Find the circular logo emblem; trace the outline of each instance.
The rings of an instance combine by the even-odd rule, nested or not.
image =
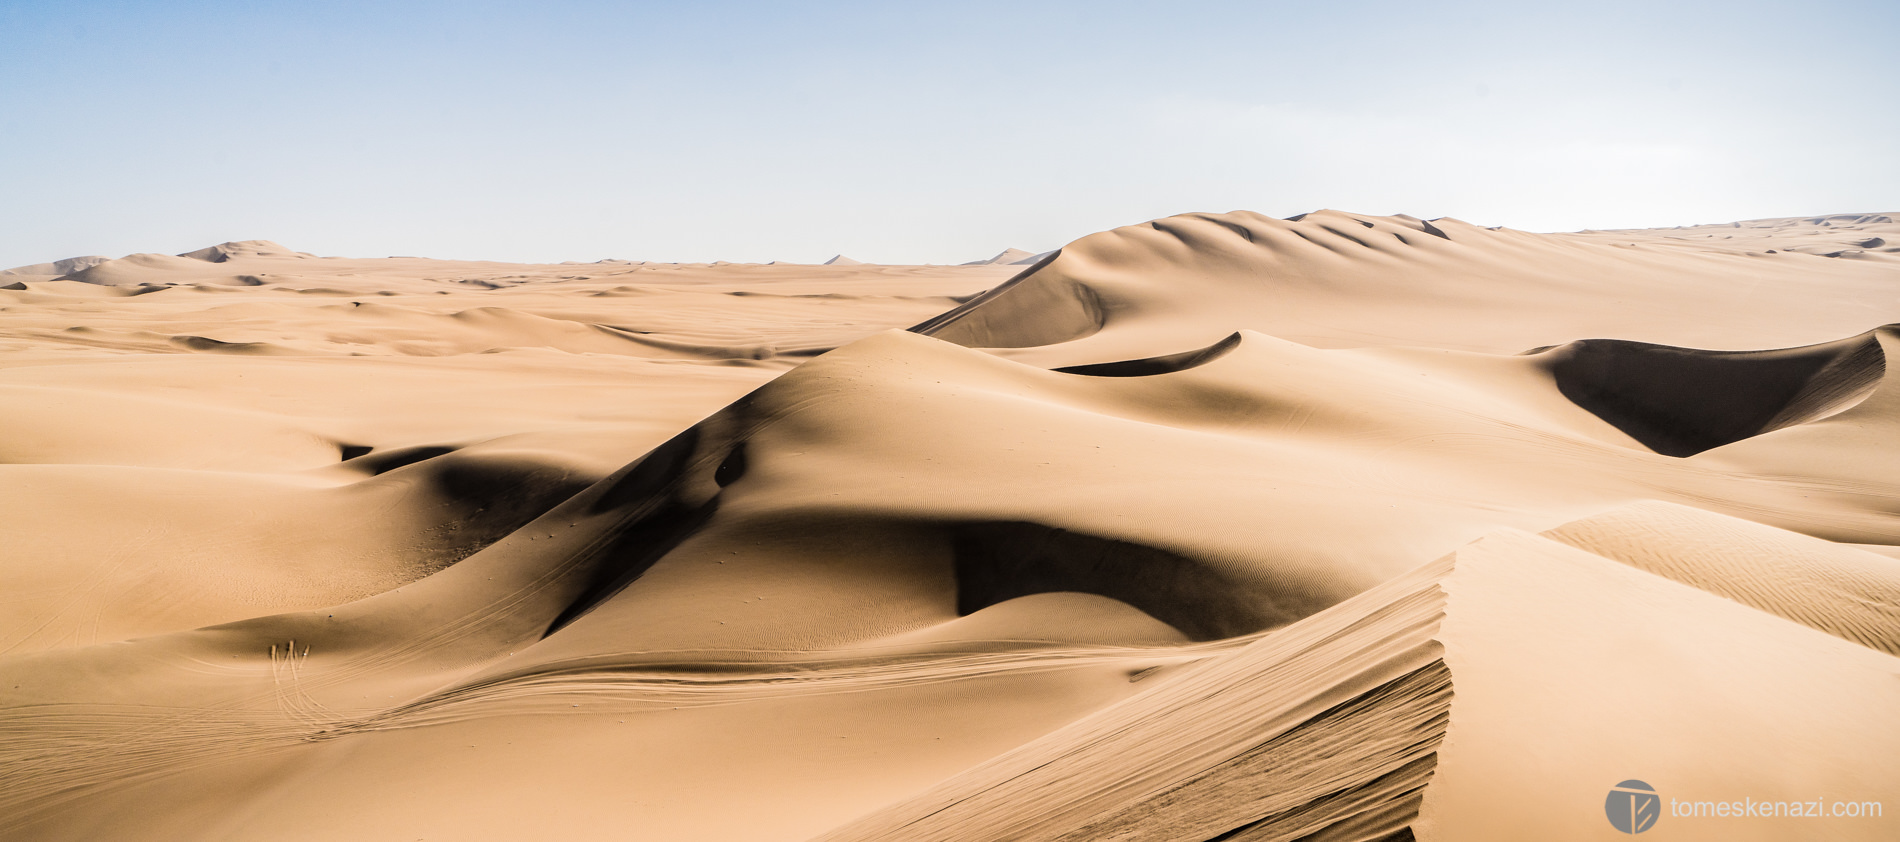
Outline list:
[[[1653,828],[1660,816],[1661,799],[1652,787],[1643,781],[1631,779],[1620,782],[1610,791],[1605,803],[1605,809],[1608,820],[1615,829],[1626,834],[1638,834]]]

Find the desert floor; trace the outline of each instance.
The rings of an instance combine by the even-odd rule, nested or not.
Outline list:
[[[1284,221],[1246,212],[1184,215],[1094,234],[1039,258],[1015,251],[968,266],[596,263],[547,265],[318,257],[257,240],[168,255],[73,259],[0,272],[0,838],[12,840],[1430,840],[1611,838],[1618,797],[1651,839],[1893,839],[1900,836],[1900,380],[1900,214],[1851,214],[1653,230],[1543,234],[1322,210]],[[1882,804],[1893,816],[1687,816],[1676,805],[1742,801]]]

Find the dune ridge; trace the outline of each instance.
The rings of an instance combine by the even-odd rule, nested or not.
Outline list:
[[[1900,257],[1883,252],[1817,274],[1813,257],[1787,248],[1808,242],[1817,227],[1791,223],[1739,242],[1670,229],[1617,237],[1601,232],[1544,235],[1474,226],[1454,219],[1425,220],[1320,211],[1281,221],[1245,211],[1225,214],[1187,214],[1095,234],[1065,246],[1041,266],[949,317],[919,325],[919,330],[959,344],[1004,349],[1050,346],[1014,354],[1050,367],[1152,356],[1210,344],[1209,323],[1230,329],[1243,326],[1302,343],[1330,347],[1420,345],[1502,353],[1555,344],[1548,337],[1606,337],[1701,348],[1738,349],[1812,344],[1861,333],[1882,323],[1866,315],[1886,310],[1882,283]],[[1826,228],[1830,237],[1886,228],[1890,223],[1867,221]],[[1737,274],[1752,279],[1743,295],[1709,290]],[[1602,304],[1621,300],[1627,309],[1613,313]]]

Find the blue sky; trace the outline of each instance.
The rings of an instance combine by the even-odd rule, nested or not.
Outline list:
[[[1688,224],[1808,213],[1900,210],[1900,111],[1891,106],[1891,70],[1900,63],[1900,3],[1310,3],[1249,2],[777,3],[0,2],[0,267],[90,253],[179,252],[230,239],[265,238],[321,254],[526,260],[817,261],[836,253],[883,262],[964,262],[1010,247],[1044,250],[1097,230],[1180,212],[1252,209],[1280,217],[1323,207],[1440,217],[1536,230]]]

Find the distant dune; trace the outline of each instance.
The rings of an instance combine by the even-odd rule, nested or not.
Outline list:
[[[1651,839],[1893,839],[1900,818],[1683,817],[1669,801],[1900,800],[1900,374],[1900,226],[1894,214],[1846,214],[1650,230],[1536,234],[1438,219],[1318,211],[1283,221],[1247,212],[1177,216],[1095,234],[1040,256],[1014,249],[965,266],[602,263],[525,265],[404,258],[320,258],[256,239],[171,255],[77,258],[10,270],[0,297],[0,754],[0,838],[29,840],[698,839],[725,840],[1425,840],[1609,838],[1611,788],[1639,781],[1663,796]]]
[[[12,275],[57,277],[74,273],[111,260],[104,256],[93,255],[62,259],[52,262],[22,266],[0,271],[0,275]]]
[[[1009,248],[986,260],[975,261],[962,265],[1028,265],[1034,263],[1045,255],[1034,254],[1015,248]]]

